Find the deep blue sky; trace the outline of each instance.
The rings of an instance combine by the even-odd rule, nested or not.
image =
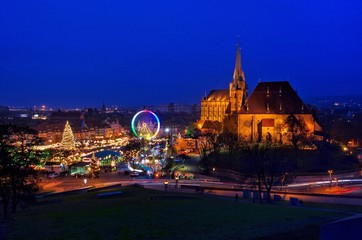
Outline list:
[[[14,105],[31,106],[44,104],[55,107],[79,107],[109,105],[144,105],[168,103],[199,103],[202,96],[212,89],[227,88],[232,77],[235,59],[236,36],[240,35],[243,66],[250,93],[259,81],[289,80],[301,96],[360,94],[362,87],[362,2],[358,0],[258,1],[223,0],[217,1],[198,1],[192,0],[166,1],[88,1],[61,0],[25,1],[3,0],[0,4],[0,105]]]

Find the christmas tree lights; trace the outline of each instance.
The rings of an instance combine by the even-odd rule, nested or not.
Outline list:
[[[75,147],[75,141],[73,133],[68,121],[67,121],[64,129],[61,143],[61,147],[66,150],[73,150]]]
[[[100,171],[99,160],[96,158],[95,153],[93,153],[90,164],[90,168],[91,172],[93,178],[98,178],[100,173]]]

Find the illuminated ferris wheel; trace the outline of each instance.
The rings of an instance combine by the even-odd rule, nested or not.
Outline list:
[[[160,129],[160,123],[159,119],[157,115],[151,111],[147,110],[142,110],[135,114],[132,120],[131,124],[132,130],[135,135],[135,136],[148,140],[150,140],[156,137]]]

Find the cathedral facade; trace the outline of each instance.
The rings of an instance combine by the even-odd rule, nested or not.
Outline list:
[[[213,90],[201,100],[201,118],[198,123],[198,127],[205,131],[219,125],[222,126],[222,131],[228,131],[237,134],[239,138],[248,141],[260,141],[285,142],[287,135],[286,119],[292,115],[297,119],[304,122],[308,135],[314,134],[317,131],[321,131],[321,129],[314,119],[311,113],[292,87],[288,81],[270,82],[259,82],[254,91],[248,97],[248,90],[244,73],[242,69],[240,48],[237,45],[235,67],[233,77],[228,89]]]
[[[236,62],[232,81],[229,85],[229,89],[213,90],[210,91],[209,95],[204,97],[201,102],[201,122],[210,121],[218,121],[221,123],[223,122],[225,117],[230,115],[237,114],[241,109],[245,102],[247,95],[247,87],[243,70],[241,64],[241,56],[240,49],[241,48],[237,47],[236,58]]]

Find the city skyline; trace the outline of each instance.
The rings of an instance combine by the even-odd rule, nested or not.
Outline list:
[[[213,89],[222,89],[232,78],[235,61],[235,45],[239,36],[243,68],[250,93],[258,82],[288,80],[301,97],[359,94],[362,86],[361,47],[362,34],[358,27],[362,19],[359,13],[362,8],[362,2],[323,1],[317,3],[280,1],[276,2],[242,3],[236,1],[199,3],[190,1],[176,2],[161,1],[157,2],[138,1],[133,3],[121,3],[114,1],[106,3],[72,2],[29,3],[5,2],[1,10],[0,36],[0,83],[2,87],[0,105],[38,106],[43,105],[58,107],[75,107],[99,106],[104,102],[107,106],[114,105],[130,106],[157,105],[172,102],[186,104],[199,103],[204,94]]]

